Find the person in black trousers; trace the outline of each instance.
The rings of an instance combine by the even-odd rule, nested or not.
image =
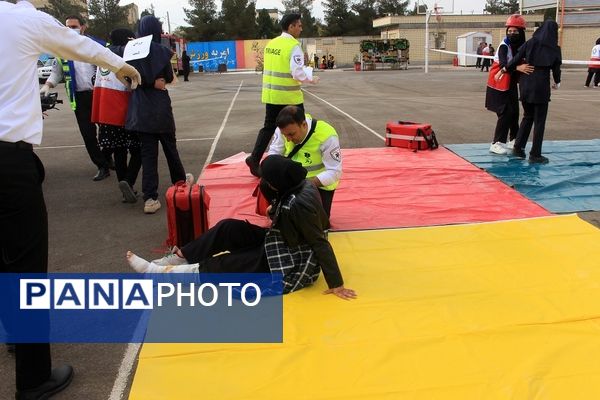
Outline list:
[[[512,150],[519,128],[519,108],[518,91],[519,69],[526,69],[519,64],[513,74],[500,74],[497,79],[490,77],[486,91],[485,107],[489,110],[495,112],[498,117],[492,143],[489,150],[493,154],[506,154],[508,149]],[[500,44],[495,57],[492,72],[496,70],[494,67],[503,68],[511,61],[525,41],[526,20],[518,14],[509,16],[506,23],[506,36]],[[528,66],[530,72],[534,69]],[[510,141],[508,142],[510,132]]]
[[[42,187],[45,175],[43,164],[33,151],[33,146],[41,143],[43,126],[35,65],[40,53],[50,53],[98,65],[117,73],[122,82],[126,76],[130,78],[134,87],[140,79],[137,71],[107,49],[89,39],[79,35],[59,24],[50,15],[36,10],[30,3],[24,1],[17,5],[0,1],[0,24],[3,28],[3,39],[0,43],[0,79],[3,83],[0,92],[0,273],[48,273],[48,218]],[[0,318],[11,342],[15,343],[16,400],[33,400],[46,399],[67,387],[73,378],[73,367],[65,365],[52,369],[50,343],[27,343],[27,337],[16,337],[15,330],[36,330],[36,334],[49,332],[48,314],[44,314],[34,320],[29,317],[33,314],[18,312],[19,295],[6,292],[11,291],[18,292],[18,287],[3,286],[3,298],[7,299],[0,306]],[[6,386],[6,370],[3,377]]]
[[[182,66],[184,78],[184,81],[189,81],[190,67],[190,58],[185,49],[182,53]]]
[[[171,64],[171,50],[160,44],[161,24],[157,18],[151,15],[146,15],[140,21],[138,31],[138,37],[153,36],[149,55],[145,58],[128,62],[138,69],[142,76],[142,85],[132,92],[129,104],[125,129],[139,133],[141,143],[142,175],[142,186],[145,214],[152,214],[160,209],[161,205],[158,199],[158,143],[161,143],[168,165],[172,183],[186,180],[192,182],[193,176],[186,174],[177,149],[175,131],[175,122],[168,91],[164,86],[174,80],[173,70]]]
[[[590,64],[588,70],[588,74],[585,83],[584,87],[589,87],[593,77],[593,86],[598,87],[600,83],[600,38],[598,38],[595,43],[595,45],[592,49],[590,61],[596,64]]]
[[[530,74],[524,73],[520,78],[521,98],[524,113],[513,149],[513,155],[522,158],[527,157],[524,150],[531,130],[534,125],[534,136],[529,158],[529,163],[548,163],[548,158],[542,156],[542,145],[546,120],[551,94],[550,74],[552,73],[554,83],[551,88],[556,89],[560,86],[562,57],[560,48],[558,44],[558,24],[552,20],[547,20],[535,31],[532,38],[525,43],[514,58],[505,68],[508,72],[513,72],[521,59],[525,59],[526,64],[533,66],[534,70]]]

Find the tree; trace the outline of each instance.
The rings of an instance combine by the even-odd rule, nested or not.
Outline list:
[[[486,0],[486,4],[484,8],[484,12],[487,12],[491,14],[506,14],[505,9],[503,2],[504,1],[498,0]]]
[[[266,39],[275,38],[273,37],[277,36],[279,31],[273,20],[266,9],[261,9],[258,14],[257,23],[257,38]]]
[[[389,14],[394,15],[406,15],[408,11],[409,5],[409,0],[404,1],[394,0],[379,0],[377,8],[377,16],[380,17],[385,16]]]
[[[519,13],[520,9],[520,0],[507,0],[503,2],[503,5],[505,9],[505,13],[508,14],[512,14]]]
[[[155,8],[153,4],[151,3],[149,8],[142,10],[141,15],[140,13],[140,18],[149,15],[155,16]]]
[[[316,25],[317,21],[312,15],[311,11],[312,9],[312,0],[283,0],[282,4],[284,5],[286,14],[288,13],[295,12],[300,13],[303,27],[302,37],[314,37],[318,36],[318,30]]]
[[[350,0],[323,0],[322,2],[324,9],[324,15],[326,27],[326,34],[329,36],[342,36],[347,32],[348,28],[347,22],[351,19],[353,14],[350,11]]]
[[[214,0],[189,0],[189,3],[192,8],[188,9],[184,8],[184,12],[186,16],[185,21],[191,25],[190,27],[184,27],[183,29],[185,33],[184,37],[191,41],[210,41],[215,40],[220,30],[219,27],[219,21],[216,19],[217,13],[216,5]]]
[[[254,3],[253,1],[243,0],[223,0],[221,10],[221,22],[225,39],[235,40],[240,39],[251,39],[256,37],[256,13]]]
[[[361,0],[352,5],[352,10],[355,14],[351,20],[352,26],[348,33],[351,35],[373,35],[378,33],[377,29],[373,28],[373,21],[377,16],[377,12],[373,1],[365,0]]]
[[[79,2],[75,2],[71,0],[48,0],[48,5],[45,9],[46,12],[53,16],[58,20],[63,23],[65,22],[67,16],[74,15],[81,15],[86,11],[84,7],[81,6]]]
[[[126,15],[125,9],[119,5],[119,0],[89,0],[88,5],[88,10],[90,17],[90,30],[96,35],[108,40],[110,32],[114,29],[129,26]]]

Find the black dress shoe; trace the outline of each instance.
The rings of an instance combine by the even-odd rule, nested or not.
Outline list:
[[[21,391],[17,391],[15,396],[16,400],[43,400],[47,399],[66,388],[72,381],[74,374],[73,368],[69,365],[65,365],[60,367],[53,369],[49,379],[36,388]]]
[[[255,176],[260,178],[261,174],[259,162],[254,156],[250,155],[245,160],[246,163],[250,170],[251,174]]]
[[[523,149],[513,148],[512,153],[513,156],[521,158],[526,158],[526,154],[524,150]]]
[[[103,167],[98,169],[97,174],[93,177],[93,181],[100,181],[110,176],[110,172],[108,168]]]
[[[545,164],[549,162],[549,160],[548,158],[541,155],[536,156],[530,155],[529,159],[529,163],[538,163]]]

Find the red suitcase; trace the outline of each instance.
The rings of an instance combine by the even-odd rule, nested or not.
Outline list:
[[[386,123],[386,146],[401,147],[416,150],[435,149],[439,146],[434,132],[432,129],[430,124],[423,124],[405,121],[395,121]]]
[[[188,185],[186,182],[182,181],[176,183],[167,190],[166,195],[168,231],[167,245],[171,247],[176,246],[181,247],[198,237],[208,229],[208,211],[210,202],[210,198],[206,192],[205,187],[197,184]]]

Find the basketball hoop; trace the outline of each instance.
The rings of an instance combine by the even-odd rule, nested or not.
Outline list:
[[[442,7],[438,7],[437,3],[434,3],[434,12],[436,20],[439,24],[440,22],[441,24],[442,18],[440,11],[444,8]]]

